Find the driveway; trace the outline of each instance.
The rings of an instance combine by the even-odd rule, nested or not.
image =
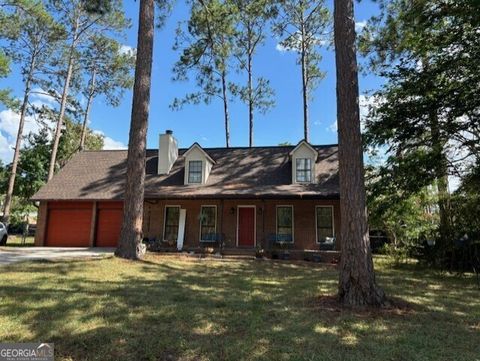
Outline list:
[[[74,248],[48,247],[0,247],[0,266],[18,262],[36,260],[48,260],[71,259],[101,258],[113,255],[114,248],[86,248],[82,247]]]

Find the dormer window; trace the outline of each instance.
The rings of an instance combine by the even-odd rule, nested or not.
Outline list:
[[[297,158],[296,161],[296,182],[301,183],[311,182],[311,170],[312,172],[311,163],[311,159],[309,158]]]
[[[207,184],[210,173],[215,162],[210,156],[207,152],[205,152],[198,143],[194,143],[183,155],[185,164],[184,181],[184,185],[192,184],[199,185],[203,185]]]
[[[318,151],[314,147],[304,140],[303,139],[289,154],[291,159],[292,175],[292,184],[304,184],[315,183],[316,177],[315,165],[318,158]]]
[[[202,161],[195,160],[193,161],[189,161],[189,164],[188,183],[202,183]]]

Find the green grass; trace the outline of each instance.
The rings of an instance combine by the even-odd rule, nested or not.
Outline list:
[[[410,265],[393,269],[382,260],[376,262],[378,280],[388,294],[412,304],[411,311],[356,312],[322,307],[316,301],[319,295],[333,294],[336,288],[338,272],[330,266],[304,263],[260,261],[204,261],[150,255],[145,262],[131,262],[113,258],[86,261],[25,263],[2,267],[0,286],[0,341],[46,341],[55,343],[56,360],[353,360],[435,360],[480,361],[480,293],[472,276],[461,278],[439,274]]]

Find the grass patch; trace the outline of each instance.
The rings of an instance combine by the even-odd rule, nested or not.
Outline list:
[[[29,247],[34,246],[34,237],[30,236],[25,239],[24,243],[23,238],[21,235],[9,235],[7,241],[6,246],[9,247]]]
[[[334,267],[312,264],[251,261],[205,261],[150,255],[145,262],[131,262],[114,258],[100,260],[14,264],[1,268],[0,295],[0,341],[39,341],[55,343],[57,360],[359,360],[480,360],[480,293],[472,276],[461,278],[437,274],[411,265],[393,269],[381,260],[376,262],[378,280],[388,294],[411,305],[409,312],[362,313],[319,306],[318,297],[336,292],[338,274]]]

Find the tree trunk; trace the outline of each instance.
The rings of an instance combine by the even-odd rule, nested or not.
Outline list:
[[[8,187],[5,199],[3,213],[3,222],[8,226],[13,195],[16,178],[18,163],[20,155],[21,142],[23,137],[23,132],[28,104],[31,84],[32,79],[32,75],[35,68],[35,59],[37,55],[33,54],[30,64],[29,71],[26,77],[24,96],[23,102],[21,107],[19,123],[16,141],[12,163],[12,167],[9,178]]]
[[[115,252],[116,256],[129,259],[138,259],[143,257],[143,250],[141,246],[142,236],[145,174],[146,148],[146,136],[148,127],[153,49],[154,29],[154,0],[141,0],[140,5],[136,63],[132,110],[127,161],[127,169],[123,218],[120,237],[118,247]]]
[[[87,132],[87,127],[91,105],[91,104],[93,100],[95,89],[95,85],[96,71],[97,70],[93,69],[90,82],[90,88],[85,111],[84,119],[82,127],[80,145],[78,150],[83,151],[85,147],[86,136]]]
[[[301,48],[302,46],[301,53],[301,60],[302,82],[302,87],[303,109],[304,135],[304,139],[309,143],[309,134],[308,111],[308,76],[307,71],[306,50],[304,40],[305,34],[303,24],[302,26],[302,34],[301,32],[302,39]]]
[[[224,117],[225,129],[226,143],[226,147],[229,148],[230,146],[230,129],[229,131],[230,125],[229,117],[228,100],[227,90],[226,77],[226,73],[223,69],[221,79],[222,77],[222,93],[224,109]]]
[[[363,306],[367,305],[378,306],[384,303],[385,297],[384,293],[376,284],[369,239],[365,193],[362,142],[360,127],[359,106],[358,72],[356,58],[353,0],[334,0],[334,29],[337,87],[337,108],[338,124],[341,225],[340,233],[341,249],[341,257],[339,281],[339,298],[341,303],[350,306]]]
[[[252,72],[252,68],[253,56],[251,46],[251,32],[249,27],[248,44],[248,62],[247,66],[248,78],[248,96],[249,118],[249,147],[253,147],[254,141],[253,142],[254,120],[254,110],[253,87]]]
[[[63,126],[63,120],[65,113],[70,84],[73,71],[74,57],[74,50],[76,45],[78,28],[78,17],[74,28],[72,41],[69,52],[69,56],[67,69],[67,73],[62,94],[61,102],[58,120],[54,137],[51,156],[48,175],[48,181],[53,177],[55,170],[56,159]]]

